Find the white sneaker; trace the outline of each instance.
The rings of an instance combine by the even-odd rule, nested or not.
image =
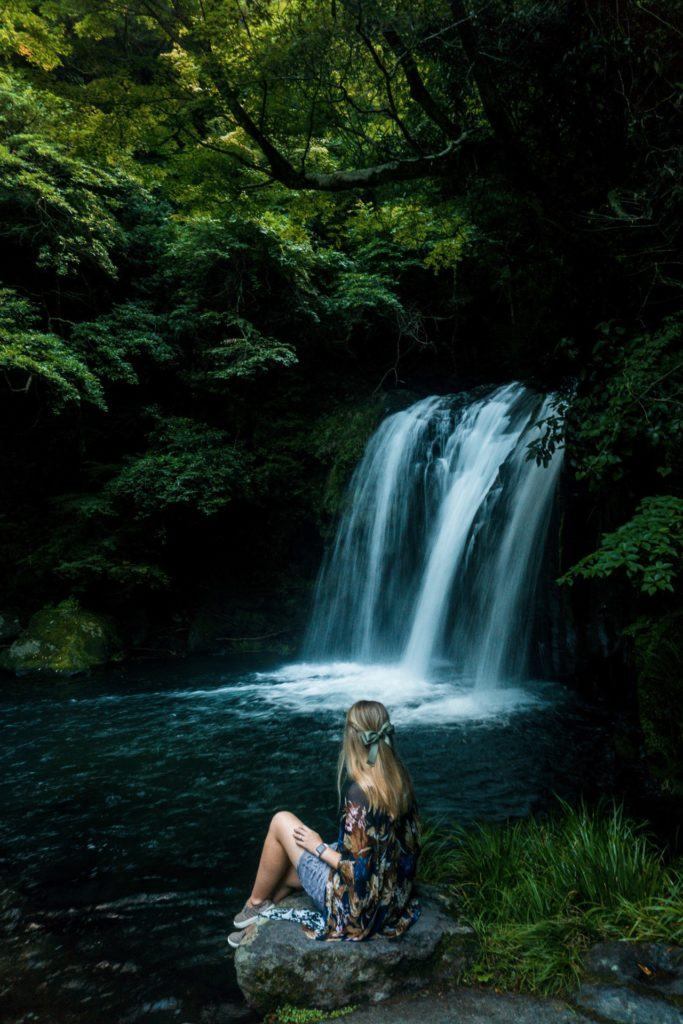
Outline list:
[[[261,903],[256,905],[252,905],[247,902],[239,913],[234,918],[234,926],[239,929],[245,928],[256,921],[261,913],[274,905],[271,900],[266,900]]]

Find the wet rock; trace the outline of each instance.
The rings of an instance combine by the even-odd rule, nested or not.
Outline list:
[[[252,1010],[244,1004],[239,1004],[225,1003],[203,1008],[200,1014],[200,1024],[234,1024],[239,1021],[242,1024],[248,1024],[261,1019],[254,1015]]]
[[[574,1000],[578,1010],[584,1010],[614,1024],[683,1024],[683,1009],[655,995],[644,994],[624,986],[600,984],[583,984]]]
[[[573,1010],[559,1000],[507,993],[498,993],[491,990],[476,990],[463,988],[446,993],[422,995],[408,999],[388,1002],[377,1006],[364,1007],[342,1018],[342,1024],[595,1024],[592,1020]]]
[[[285,1004],[327,1010],[360,1003],[376,1002],[454,980],[470,958],[473,932],[450,917],[434,899],[422,898],[422,917],[399,939],[376,938],[363,942],[326,942],[308,939],[299,925],[293,922],[261,920],[249,928],[235,955],[237,981],[249,1004],[263,1014]],[[308,897],[299,895],[290,899],[286,905],[311,908]]]
[[[584,970],[587,977],[594,981],[601,980],[614,984],[635,985],[668,996],[683,996],[683,948],[661,943],[633,943],[625,942],[602,942],[591,948],[584,963]]]
[[[21,626],[18,617],[9,613],[4,612],[0,612],[0,643],[6,643],[16,638],[21,633]]]
[[[119,646],[115,630],[106,618],[83,609],[75,598],[70,598],[55,606],[47,606],[34,615],[26,628],[7,650],[0,655],[0,667],[22,674],[36,672],[43,672],[67,675],[77,674],[97,665],[104,664],[117,654]]]
[[[145,1002],[137,1006],[120,1018],[122,1024],[134,1024],[138,1021],[146,1021],[151,1017],[153,1020],[157,1015],[161,1015],[158,1019],[163,1020],[167,1020],[169,1014],[175,1016],[179,1014],[181,1007],[179,1001],[173,996],[151,1001]]]

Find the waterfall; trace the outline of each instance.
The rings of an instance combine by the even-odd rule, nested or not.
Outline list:
[[[515,382],[474,400],[465,396],[429,397],[385,419],[371,439],[349,485],[346,510],[320,573],[305,647],[312,660],[342,659],[365,663],[400,663],[411,677],[425,679],[441,660],[478,688],[489,688],[526,677],[536,594],[562,453],[558,451],[545,468],[526,458],[528,442],[539,433],[534,423],[549,412],[550,400]]]

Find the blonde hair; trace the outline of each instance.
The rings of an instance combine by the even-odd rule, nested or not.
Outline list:
[[[414,803],[413,785],[409,774],[393,747],[383,740],[379,742],[375,765],[368,764],[369,748],[361,741],[361,733],[370,731],[377,732],[390,719],[386,708],[381,702],[361,700],[355,703],[347,712],[344,734],[338,760],[338,789],[340,796],[345,774],[364,791],[372,810],[385,812],[395,819],[406,813]]]

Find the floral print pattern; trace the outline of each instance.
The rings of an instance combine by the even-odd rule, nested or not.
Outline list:
[[[419,832],[415,810],[396,820],[382,812],[372,810],[362,790],[354,783],[349,788],[341,821],[337,848],[342,855],[337,871],[331,870],[326,889],[326,902],[323,928],[307,929],[312,937],[320,939],[358,941],[380,934],[386,937],[395,937],[403,933],[419,916],[419,905],[412,892],[419,854]]]

